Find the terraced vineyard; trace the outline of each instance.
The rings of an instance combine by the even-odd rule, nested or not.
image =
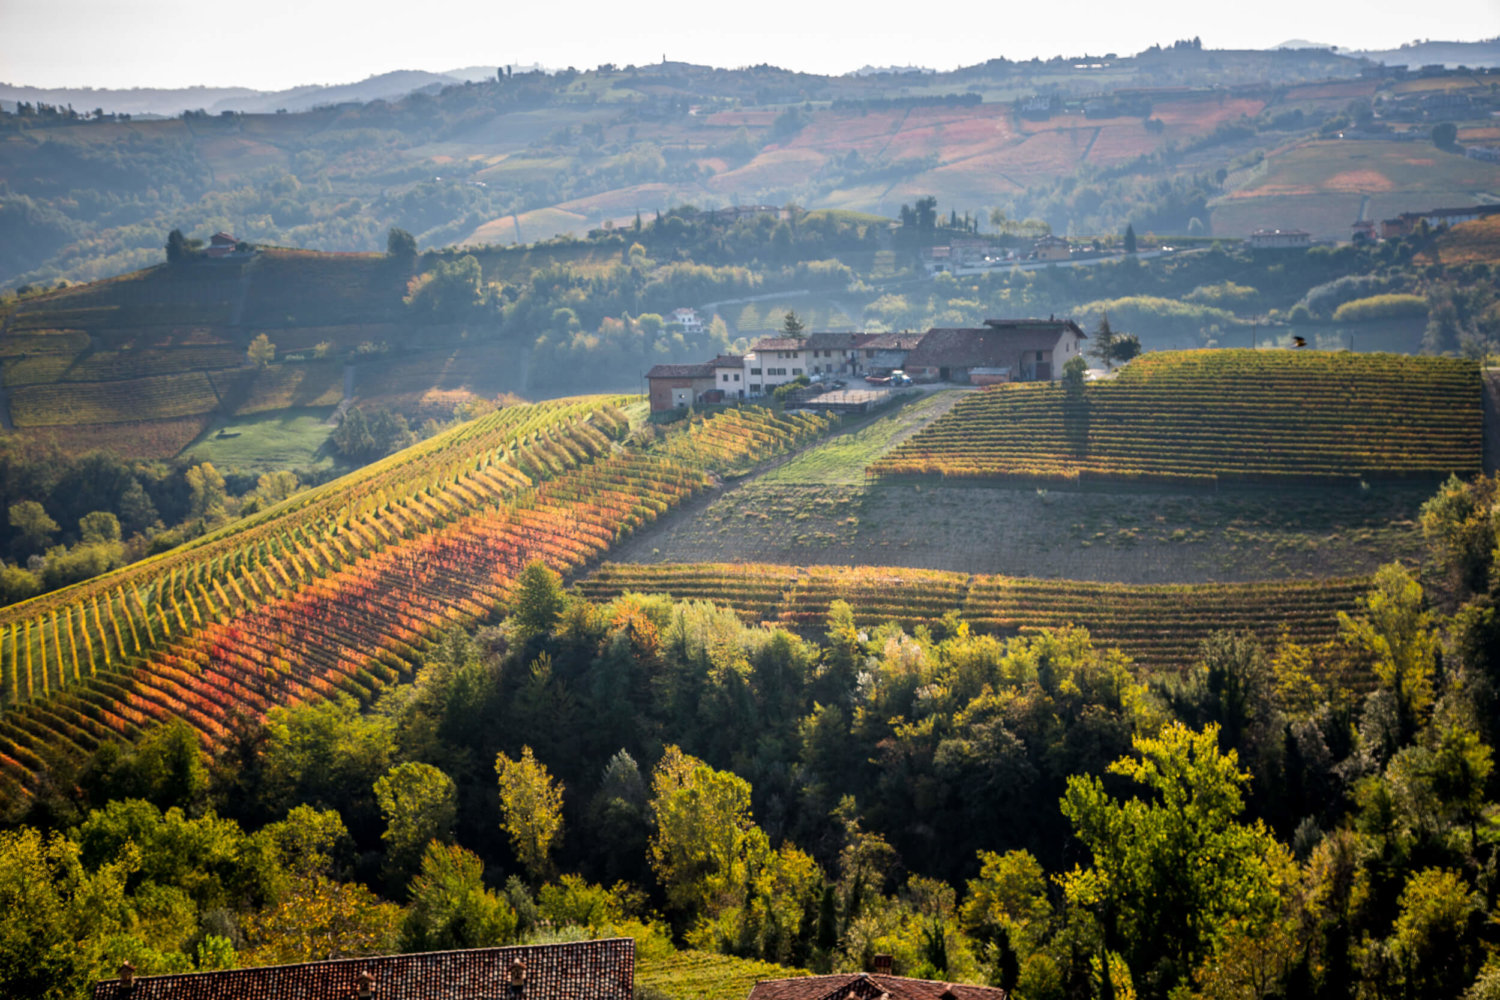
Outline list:
[[[947,613],[956,612],[976,630],[1009,636],[1072,624],[1088,628],[1097,646],[1118,648],[1149,669],[1177,670],[1195,661],[1201,642],[1216,630],[1248,631],[1273,647],[1283,627],[1299,643],[1316,644],[1330,640],[1337,631],[1336,613],[1354,611],[1370,584],[1366,579],[1299,581],[1247,584],[1133,585],[1033,579],[888,567],[805,567],[759,564],[605,564],[576,586],[580,593],[593,600],[609,600],[625,592],[664,593],[676,599],[710,600],[738,611],[745,619],[819,631],[831,600],[848,600],[861,626],[894,621],[906,628],[939,623]]]
[[[239,716],[257,717],[273,705],[343,692],[364,698],[409,672],[415,652],[442,628],[487,617],[505,599],[516,571],[536,557],[561,571],[573,570],[708,484],[706,468],[766,458],[828,427],[823,417],[782,418],[753,408],[685,425],[649,449],[619,447],[630,425],[619,398],[587,397],[505,408],[178,549],[71,588],[0,610],[0,801],[26,794],[27,781],[57,749],[87,751],[105,739],[130,739],[163,719],[183,717],[212,742]],[[700,437],[697,463],[671,456],[677,435]]]
[[[1074,483],[1095,480],[1210,485],[1221,481],[1322,483],[1386,477],[1470,474],[1480,471],[1483,436],[1480,373],[1476,363],[1456,359],[1336,352],[1214,350],[1153,353],[1134,360],[1112,380],[1091,383],[1071,392],[1059,382],[1004,385],[968,396],[949,413],[868,467],[876,477],[932,476]]]

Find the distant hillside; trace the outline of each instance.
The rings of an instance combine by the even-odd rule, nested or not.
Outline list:
[[[139,88],[120,89],[100,88],[39,88],[0,82],[0,106],[13,110],[17,102],[41,103],[72,107],[84,113],[99,109],[109,114],[176,116],[185,111],[204,110],[216,114],[226,111],[249,113],[298,112],[321,106],[350,102],[365,103],[376,100],[394,100],[426,88],[439,88],[475,78],[466,70],[450,74],[421,71],[396,71],[375,75],[356,83],[308,85],[279,91],[263,91],[245,87]],[[493,76],[492,68],[484,76]]]
[[[1414,70],[1420,66],[1441,64],[1451,68],[1466,66],[1470,68],[1487,68],[1500,67],[1500,37],[1475,42],[1426,41],[1406,44],[1391,50],[1339,50],[1344,54],[1391,65],[1405,64]]]
[[[727,71],[681,63],[549,74],[525,72],[442,88],[443,74],[391,74],[358,84],[266,95],[202,91],[169,96],[208,113],[164,121],[74,121],[65,114],[0,117],[0,221],[9,237],[0,248],[0,285],[107,277],[154,262],[167,230],[228,231],[251,242],[332,250],[379,250],[390,225],[409,229],[425,247],[468,242],[528,242],[591,229],[676,205],[786,204],[847,209],[892,217],[924,195],[986,223],[993,208],[1013,218],[1042,217],[1058,232],[1119,232],[1131,221],[1139,231],[1209,233],[1214,223],[1204,203],[1220,193],[1219,166],[1237,166],[1260,150],[1276,149],[1344,111],[1353,98],[1340,90],[1281,96],[1297,85],[1356,78],[1359,61],[1325,51],[1273,52],[1166,49],[1103,62],[997,60],[945,73],[825,77],[761,66]],[[1282,224],[1280,206],[1247,202],[1231,224]],[[71,95],[75,112],[102,106],[96,93]],[[1163,180],[1185,187],[1155,211]],[[1085,189],[1062,188],[1079,171],[1089,174]],[[55,105],[69,94],[28,96]],[[268,113],[217,114],[240,106]]]

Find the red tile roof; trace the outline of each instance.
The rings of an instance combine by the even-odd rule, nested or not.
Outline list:
[[[353,1000],[358,994],[360,974],[368,970],[374,976],[374,1000],[470,1000],[477,997],[512,997],[516,1000],[632,1000],[635,941],[627,938],[561,944],[409,954],[177,975],[138,977],[128,989],[118,979],[95,983],[92,1000]],[[526,985],[514,994],[509,987],[511,963],[518,958],[525,964]]]
[[[646,377],[650,379],[661,378],[713,378],[715,365],[711,364],[660,364],[655,366],[647,372]]]
[[[822,350],[833,349],[849,349],[863,346],[869,341],[874,339],[878,335],[867,333],[847,333],[819,332],[810,334],[806,341],[806,346],[812,349]]]
[[[992,987],[934,981],[880,974],[855,973],[759,981],[752,989],[747,1000],[880,1000],[883,996],[890,1000],[1007,1000],[1006,990]]]
[[[867,349],[882,350],[910,350],[916,347],[922,339],[925,334],[908,332],[878,334],[861,346]]]
[[[1034,327],[982,328],[933,328],[907,356],[906,365],[910,369],[951,367],[1016,367],[1027,352],[1053,350],[1070,323],[1041,323]]]
[[[798,350],[805,349],[808,345],[806,340],[801,338],[765,338],[756,342],[752,347],[751,351],[759,351],[774,350],[779,351]]]
[[[713,368],[740,368],[744,367],[744,360],[743,356],[722,355],[714,358],[708,365]]]

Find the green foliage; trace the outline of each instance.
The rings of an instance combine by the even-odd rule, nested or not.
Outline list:
[[[417,244],[414,236],[405,230],[392,226],[387,233],[386,255],[394,260],[406,264],[414,263],[417,253]]]
[[[421,860],[421,867],[410,886],[411,901],[401,925],[400,942],[403,951],[432,951],[492,947],[513,941],[517,926],[516,914],[504,897],[486,889],[483,883],[483,863],[476,855],[457,845],[442,844],[434,841],[427,845]]]
[[[1496,543],[1496,504],[1500,497],[1500,477],[1480,475],[1468,482],[1451,475],[1421,509],[1421,523],[1424,536],[1438,548],[1452,580],[1463,594],[1482,593],[1488,589]]]
[[[1341,639],[1369,665],[1383,688],[1396,698],[1401,740],[1408,739],[1425,720],[1435,698],[1434,679],[1440,645],[1429,613],[1424,609],[1422,587],[1406,568],[1397,562],[1382,567],[1375,575],[1372,589],[1363,602],[1363,614],[1356,617],[1339,612]]]
[[[536,759],[530,746],[524,746],[519,759],[512,759],[503,753],[496,757],[495,765],[500,789],[500,801],[503,817],[502,826],[509,835],[516,854],[528,872],[539,883],[551,870],[550,855],[562,831],[563,785],[554,782],[546,767]]]
[[[1353,323],[1426,316],[1428,308],[1426,296],[1401,293],[1388,293],[1348,301],[1338,306],[1331,317],[1335,323]]]
[[[416,441],[404,415],[383,407],[377,407],[367,413],[362,407],[351,407],[346,412],[340,424],[329,437],[330,443],[339,454],[352,461],[363,464],[408,447]]]
[[[1196,733],[1179,723],[1168,724],[1157,737],[1138,736],[1133,740],[1139,757],[1121,758],[1108,769],[1154,793],[1151,799],[1132,798],[1122,802],[1106,792],[1099,778],[1079,775],[1069,778],[1062,809],[1093,858],[1090,868],[1077,867],[1065,877],[1064,888],[1069,903],[1099,915],[1107,947],[1119,947],[1139,988],[1149,995],[1163,997],[1185,980],[1232,920],[1263,924],[1276,916],[1293,867],[1288,853],[1261,823],[1245,824],[1237,820],[1243,807],[1241,787],[1248,776],[1238,769],[1235,752],[1220,753],[1215,725]]]
[[[28,500],[11,504],[8,511],[9,525],[17,532],[19,543],[29,548],[39,548],[45,545],[48,538],[59,529],[59,525],[47,513],[40,503],[33,500]]]
[[[520,641],[525,642],[549,632],[558,621],[566,605],[566,600],[560,575],[539,560],[532,560],[522,569],[516,580],[510,618],[512,628]]]
[[[259,333],[252,339],[247,349],[247,357],[250,364],[262,368],[266,367],[275,359],[276,349],[266,333]]]
[[[403,884],[430,843],[446,841],[450,836],[456,813],[456,791],[452,780],[439,769],[427,764],[409,761],[394,766],[373,785],[374,794],[386,823],[382,838],[387,845],[387,863],[397,885]]]
[[[79,519],[79,531],[82,543],[90,545],[121,541],[121,528],[119,520],[114,514],[106,511],[93,511]]]

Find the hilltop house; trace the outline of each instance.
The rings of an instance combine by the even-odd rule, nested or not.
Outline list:
[[[479,996],[518,1000],[631,1000],[634,986],[634,940],[626,938],[543,945],[490,948],[342,959],[299,964],[136,978],[128,962],[121,970],[119,979],[96,982],[91,1000],[226,1000],[231,997],[258,1000],[394,1000],[470,1000]]]
[[[875,955],[876,972],[870,973],[851,973],[759,981],[752,987],[747,1000],[1007,1000],[1008,993],[1002,988],[912,978],[890,975],[891,957],[887,955]]]
[[[239,241],[231,234],[221,231],[216,233],[210,238],[209,245],[205,251],[205,255],[210,258],[222,258],[231,256],[236,254]]]
[[[1081,341],[1087,337],[1073,320],[1048,319],[986,320],[983,328],[935,328],[928,331],[905,358],[905,370],[915,378],[978,384],[1012,381],[1054,380],[1061,377],[1064,363],[1082,354]]]
[[[674,310],[669,321],[680,326],[685,334],[695,334],[701,332],[703,328],[703,323],[695,309],[688,307],[682,307]]]

